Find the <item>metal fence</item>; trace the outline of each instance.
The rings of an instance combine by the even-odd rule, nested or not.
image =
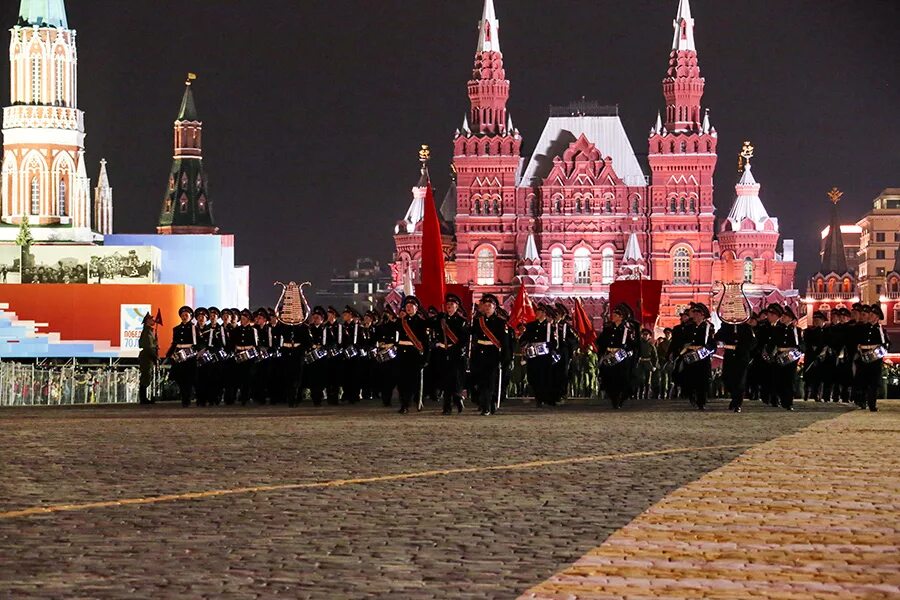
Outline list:
[[[137,403],[139,399],[139,370],[135,364],[106,363],[100,364],[81,363],[75,360],[61,361],[49,361],[17,362],[7,361],[0,362],[0,406],[46,406]]]

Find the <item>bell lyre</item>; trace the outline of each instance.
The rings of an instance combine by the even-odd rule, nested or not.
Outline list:
[[[301,284],[292,281],[287,284],[280,282],[276,282],[272,285],[281,285],[283,289],[281,296],[276,304],[275,310],[279,321],[287,325],[297,325],[305,322],[308,305],[302,290],[304,286],[311,285],[308,281]]]
[[[720,282],[723,288],[721,297],[716,311],[720,319],[725,323],[736,325],[748,321],[751,315],[751,309],[750,304],[744,289],[746,283],[728,283]]]

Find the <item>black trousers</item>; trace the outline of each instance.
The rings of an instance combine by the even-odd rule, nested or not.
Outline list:
[[[723,362],[722,377],[724,383],[731,400],[729,408],[732,409],[740,408],[743,402],[747,386],[747,377],[750,366],[749,358],[744,356],[738,356],[732,351],[726,351]]]
[[[856,404],[861,408],[868,408],[873,411],[877,409],[877,398],[879,389],[881,385],[882,371],[882,362],[881,360],[870,363],[865,363],[858,360],[855,363],[855,371],[853,385],[853,393]]]
[[[351,404],[355,404],[360,400],[362,384],[362,369],[363,359],[359,357],[341,359],[342,386],[342,399]]]
[[[196,387],[197,393],[197,405],[200,406],[219,404],[215,397],[217,384],[220,378],[218,364],[208,364],[210,365],[198,366],[197,371],[197,383]]]
[[[786,365],[774,365],[774,378],[776,397],[781,407],[787,409],[793,407],[794,391],[794,380],[797,369],[797,362]]]
[[[305,365],[303,372],[304,386],[310,390],[310,394],[312,401],[315,406],[320,406],[325,396],[325,390],[328,374],[327,370],[329,366],[327,357]]]
[[[251,396],[255,379],[256,364],[250,360],[242,363],[235,363],[235,374],[237,398],[242,405],[246,405],[251,400]]]
[[[500,351],[496,347],[477,344],[473,346],[471,365],[471,379],[474,395],[478,402],[482,413],[487,414],[496,412],[501,398],[501,368]]]
[[[624,403],[629,387],[628,383],[631,376],[629,367],[631,363],[626,359],[616,364],[608,365],[603,365],[599,366],[600,388],[605,393],[613,408],[620,408]]]
[[[689,365],[685,364],[682,373],[684,394],[689,399],[699,408],[704,408],[707,402],[712,373],[711,364],[711,360],[708,358]]]
[[[380,363],[376,363],[375,369],[378,394],[381,399],[384,406],[389,407],[391,404],[394,390],[397,386],[397,372],[398,358]]]
[[[341,389],[344,374],[343,371],[344,362],[343,357],[328,357],[318,362],[324,362],[325,368],[326,385],[325,391],[328,404],[335,405],[339,403],[341,395]]]
[[[460,349],[452,348],[437,348],[433,351],[431,361],[433,368],[434,375],[437,379],[437,386],[443,397],[443,412],[450,412],[453,407],[462,409],[462,393],[465,383],[465,361]]]
[[[530,385],[535,395],[535,401],[538,406],[543,404],[556,405],[559,398],[558,389],[554,380],[554,364],[551,355],[545,355],[528,359],[526,366],[526,374]]]
[[[417,405],[422,394],[423,366],[422,355],[414,348],[405,347],[400,347],[398,356],[395,360],[397,364],[397,384],[402,409],[409,409],[412,404]]]
[[[175,381],[178,386],[182,406],[189,406],[191,402],[192,392],[195,384],[196,374],[196,359],[191,359],[180,363],[173,363],[170,372],[171,378]]]
[[[282,355],[277,364],[277,371],[276,382],[279,388],[278,399],[285,402],[292,407],[297,406],[302,399],[302,386],[304,366],[304,354],[302,348],[286,348],[282,350]]]

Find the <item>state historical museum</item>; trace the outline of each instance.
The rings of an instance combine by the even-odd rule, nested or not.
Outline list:
[[[779,254],[778,219],[769,216],[759,197],[759,186],[750,170],[751,146],[745,145],[731,210],[717,228],[712,183],[717,160],[717,133],[701,104],[705,83],[700,69],[689,0],[679,0],[667,73],[662,83],[665,108],[649,131],[647,165],[641,165],[615,108],[583,102],[553,109],[531,157],[521,155],[523,138],[507,111],[510,87],[504,63],[493,0],[485,0],[469,91],[470,110],[453,138],[454,181],[440,209],[449,281],[469,285],[477,296],[487,291],[509,299],[523,282],[533,297],[560,300],[582,298],[589,312],[598,317],[604,310],[611,283],[617,279],[649,278],[663,281],[660,326],[674,323],[681,308],[693,301],[712,302],[715,282],[748,282],[754,306],[770,301],[798,302],[794,281],[793,241],[785,240]],[[395,227],[394,287],[409,289],[418,279],[426,179],[423,172],[407,214]]]

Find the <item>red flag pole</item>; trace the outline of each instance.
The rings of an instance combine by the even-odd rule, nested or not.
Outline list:
[[[423,209],[423,228],[420,283],[417,295],[424,308],[431,306],[440,309],[444,302],[446,278],[441,231],[432,187],[427,169],[427,160],[431,156],[427,146],[423,146],[420,152],[420,158],[427,186]]]

